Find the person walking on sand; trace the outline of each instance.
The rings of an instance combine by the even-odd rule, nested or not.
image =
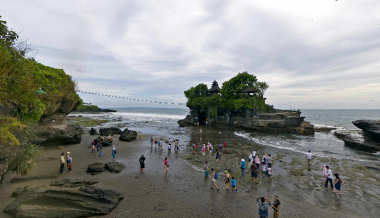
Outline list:
[[[216,160],[217,162],[220,158],[220,155],[218,149],[216,152]]]
[[[275,196],[275,199],[272,205],[273,213],[273,218],[277,218],[279,217],[280,201],[278,197],[279,196]]]
[[[256,169],[259,169],[260,167],[260,159],[258,154],[256,154],[255,159]]]
[[[213,169],[215,168],[211,168],[211,172],[210,176],[212,179],[212,184],[211,189],[215,189],[214,188],[218,191],[216,192],[219,192],[219,188],[216,183],[216,182],[218,178],[218,173]]]
[[[69,158],[70,152],[66,152],[66,158],[65,156],[66,162],[66,166],[68,170],[69,168]]]
[[[165,157],[164,164],[164,170],[165,176],[168,176],[168,170],[169,164],[168,163],[168,159],[169,158]]]
[[[209,169],[208,162],[206,159],[204,166],[204,175],[206,179],[208,178],[209,174]]]
[[[205,156],[206,152],[206,148],[205,144],[203,144],[202,149],[202,155]]]
[[[98,151],[99,157],[102,157],[103,152],[102,148],[103,149],[102,143],[99,143]]]
[[[233,175],[231,182],[232,191],[233,191],[237,192],[236,179]]]
[[[267,166],[268,168],[272,168],[272,158],[271,154],[268,154],[268,157],[266,158]]]
[[[241,176],[244,176],[244,172],[246,167],[246,163],[244,159],[245,158],[241,159],[240,165],[241,169]]]
[[[66,163],[64,152],[62,152],[60,158],[60,173],[62,174],[64,171],[65,165],[65,161]]]
[[[327,172],[327,177],[325,182],[325,186],[326,188],[328,187],[328,183],[330,183],[332,191],[333,189],[333,181],[332,183],[333,175],[332,170],[328,167],[330,166],[326,166]]]
[[[252,153],[253,158],[257,157],[256,156],[256,152],[255,149]]]
[[[252,153],[249,153],[248,160],[248,167],[246,168],[250,169],[253,162],[253,158]]]
[[[255,165],[251,165],[250,171],[251,171],[252,182],[258,183],[258,180],[257,169]]]
[[[66,152],[68,153],[67,158],[67,167],[70,172],[72,169],[72,157],[70,156],[70,152]]]
[[[262,198],[257,198],[258,212],[260,218],[268,218],[268,208],[271,204],[271,202],[266,200],[266,198],[264,197],[260,197]]]
[[[142,154],[139,159],[140,167],[140,172],[143,173],[144,173],[145,164],[145,160],[146,160],[145,156]]]
[[[225,176],[224,185],[224,189],[227,191],[229,191],[231,176],[227,169],[225,169]]]
[[[343,182],[340,177],[338,173],[336,173],[334,174],[335,178],[335,186],[334,184],[335,189],[334,192],[341,192],[341,190]]]
[[[116,160],[116,156],[117,152],[115,145],[112,145],[112,156],[113,160]]]

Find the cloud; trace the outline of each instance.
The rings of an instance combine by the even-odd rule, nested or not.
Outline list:
[[[380,2],[375,0],[351,1],[335,1],[331,0],[315,1],[294,0],[284,1],[251,0],[237,1],[195,1],[124,1],[120,0],[109,2],[100,0],[90,1],[62,1],[54,2],[45,0],[27,1],[12,1],[8,0],[2,3],[0,13],[21,36],[31,42],[37,59],[46,64],[65,69],[77,81],[81,89],[98,90],[107,93],[140,97],[173,99],[179,101],[185,101],[182,91],[201,82],[210,84],[214,79],[221,83],[235,75],[236,72],[247,71],[254,73],[262,80],[267,81],[270,87],[266,94],[268,102],[278,107],[309,108],[359,108],[363,106],[370,108],[380,108],[380,102],[376,100],[379,93],[380,81],[379,71],[380,61]],[[103,100],[99,99],[97,103],[101,105]]]

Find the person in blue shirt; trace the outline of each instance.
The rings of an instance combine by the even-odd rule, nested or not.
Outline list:
[[[266,198],[264,197],[262,197],[257,199],[258,209],[258,213],[260,218],[268,218],[268,209],[271,204],[271,202],[270,201],[266,201]]]
[[[241,175],[244,176],[245,166],[246,168],[246,163],[244,159],[241,159],[241,164],[240,162],[241,168]]]
[[[232,191],[236,191],[237,193],[236,180],[234,176],[233,176],[231,181]]]

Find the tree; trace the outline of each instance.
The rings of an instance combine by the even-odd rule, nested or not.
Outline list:
[[[269,86],[264,82],[260,82],[258,81],[256,76],[253,75],[246,72],[242,72],[244,73],[238,73],[238,75],[223,83],[223,84],[221,92],[223,97],[227,99],[234,99],[239,98],[242,96],[240,95],[242,91],[247,89],[252,90],[255,95],[263,97],[265,91]]]

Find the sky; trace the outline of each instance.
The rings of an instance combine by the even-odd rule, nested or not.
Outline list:
[[[202,82],[210,86],[213,79],[221,84],[239,72],[247,71],[257,76],[259,80],[265,81],[270,85],[265,95],[268,103],[278,108],[300,109],[380,109],[380,0],[233,0],[194,0],[190,1],[174,0],[159,1],[155,0],[115,0],[111,1],[97,0],[69,0],[61,1],[39,0],[1,0],[0,14],[10,28],[18,32],[21,38],[28,41],[33,50],[28,54],[44,64],[63,69],[74,78],[81,90],[101,92],[116,95],[137,97],[151,99],[165,99],[177,102],[186,102],[183,91]],[[85,101],[100,105],[129,105],[129,103],[80,94]]]

